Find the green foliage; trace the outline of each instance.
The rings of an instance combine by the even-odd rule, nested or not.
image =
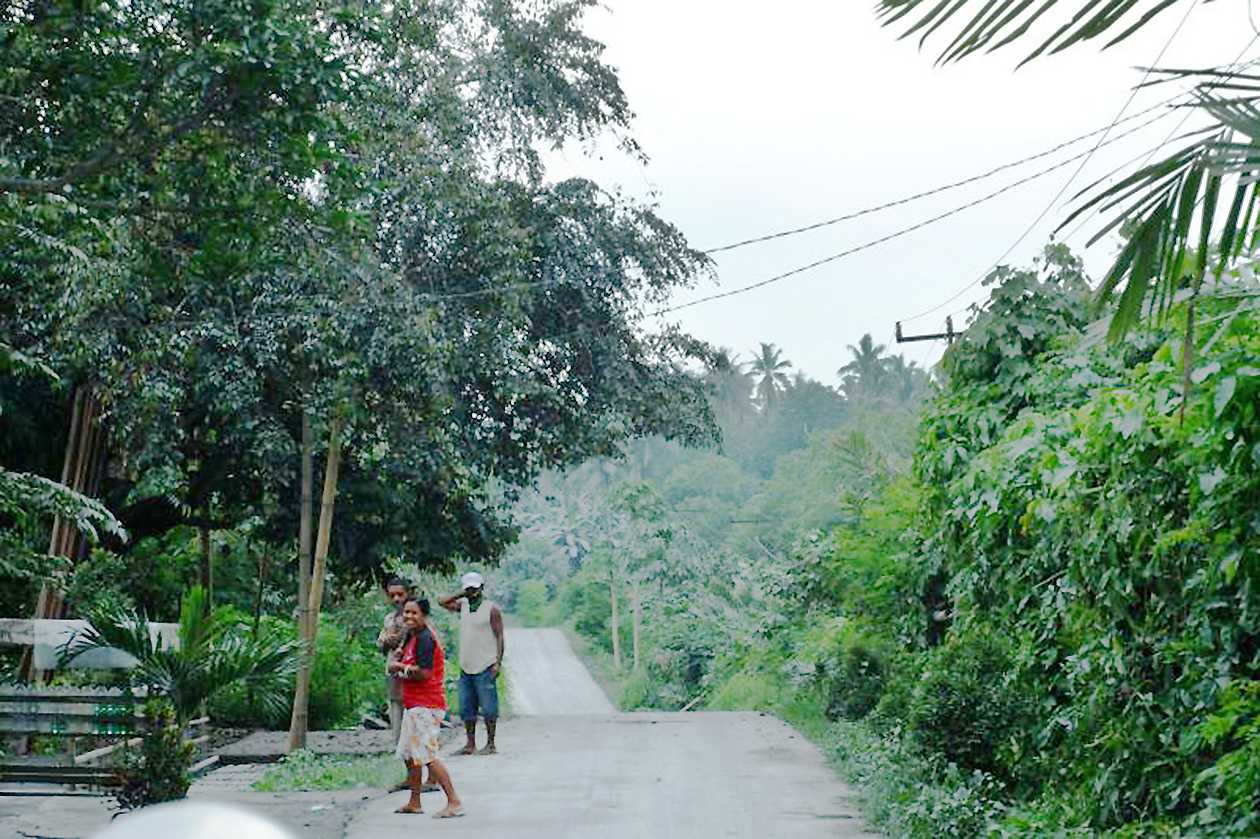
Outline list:
[[[550,624],[551,608],[551,597],[545,583],[540,580],[528,580],[518,588],[516,598],[516,613],[526,626],[546,626]]]
[[[388,789],[402,779],[404,773],[397,759],[392,755],[349,757],[319,755],[309,750],[298,750],[283,756],[278,764],[270,768],[251,786],[254,791],[272,793],[339,790],[346,789]]]
[[[1222,691],[1217,707],[1187,739],[1199,741],[1219,757],[1195,778],[1196,789],[1204,798],[1205,804],[1189,823],[1195,829],[1223,831],[1233,835],[1248,835],[1260,828],[1260,682],[1231,683]]]
[[[971,837],[992,834],[995,824],[1002,814],[999,785],[981,772],[963,770],[954,765],[944,765],[914,748],[896,734],[877,735],[861,722],[838,721],[827,728],[820,741],[842,777],[862,789],[864,810],[874,826],[893,836],[922,837]]]
[[[957,636],[929,653],[913,691],[907,715],[908,730],[928,753],[939,755],[966,770],[977,770],[1002,779],[1009,779],[1014,737],[1027,726],[1032,705],[1025,686],[1018,682],[1010,651],[996,638],[978,636]]]
[[[254,692],[260,703],[273,709],[283,707],[290,677],[296,671],[296,644],[268,635],[249,636],[236,614],[225,608],[210,610],[204,590],[194,585],[181,601],[177,646],[167,645],[150,627],[146,614],[112,604],[90,616],[91,625],[61,652],[65,662],[93,649],[112,648],[131,654],[137,661],[127,678],[166,698],[181,724],[196,717],[207,701],[236,684]]]
[[[384,668],[382,658],[367,636],[354,637],[326,615],[321,615],[314,660],[308,710],[310,730],[325,730],[357,726],[365,712],[379,713],[385,701]],[[212,718],[223,724],[284,730],[288,727],[292,711],[292,695],[286,692],[272,698],[245,684],[232,684],[219,691],[208,707]],[[296,630],[292,620],[267,616],[260,622],[260,637],[269,638],[284,644],[295,645]],[[380,623],[379,618],[371,628],[370,638],[374,639]]]
[[[123,750],[118,768],[125,781],[114,797],[124,811],[184,798],[191,783],[189,771],[196,748],[184,735],[183,723],[172,704],[164,698],[148,699],[144,709],[147,731],[138,750],[128,747]]]

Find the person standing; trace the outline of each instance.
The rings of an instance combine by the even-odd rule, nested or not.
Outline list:
[[[378,633],[377,644],[387,663],[405,638],[407,630],[403,617],[403,606],[410,594],[410,586],[407,580],[394,575],[386,581],[385,590],[388,599],[393,607],[384,620],[382,630]],[[397,676],[386,675],[390,728],[395,743],[400,735],[402,718],[404,713],[401,681]]]
[[[497,605],[484,597],[484,579],[478,572],[468,572],[461,577],[462,591],[440,600],[442,607],[460,614],[459,659],[461,673],[459,684],[460,708],[466,731],[467,743],[457,754],[470,755],[476,753],[476,724],[478,713],[485,719],[488,741],[479,754],[491,755],[496,753],[495,737],[498,712],[497,679],[501,668],[505,647],[502,615]]]
[[[408,631],[396,658],[391,658],[386,672],[400,678],[405,709],[396,754],[408,767],[409,801],[395,812],[405,814],[422,813],[421,776],[424,766],[428,766],[429,778],[440,786],[447,798],[447,806],[435,816],[439,819],[464,816],[462,804],[454,788],[449,772],[438,756],[441,718],[445,715],[446,705],[444,676],[445,658],[443,648],[428,624],[429,602],[422,598],[408,597],[403,606],[403,617]]]

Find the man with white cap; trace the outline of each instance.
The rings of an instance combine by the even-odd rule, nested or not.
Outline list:
[[[490,755],[496,753],[495,740],[498,706],[497,681],[504,653],[504,635],[502,614],[496,604],[484,598],[484,579],[478,572],[468,572],[461,577],[462,591],[438,601],[447,609],[460,614],[459,661],[461,672],[459,683],[460,708],[467,735],[467,744],[456,754],[469,755],[475,754]],[[488,737],[487,745],[479,752],[475,751],[476,723],[478,712],[485,720]]]

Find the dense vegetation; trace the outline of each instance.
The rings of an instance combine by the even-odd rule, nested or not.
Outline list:
[[[717,351],[671,328],[648,332],[646,313],[708,271],[709,261],[650,208],[584,180],[548,181],[538,149],[611,135],[636,156],[625,94],[580,20],[592,0],[415,0],[350,7],[332,0],[56,3],[16,0],[0,10],[0,616],[92,616],[101,642],[134,650],[142,665],[129,675],[164,694],[152,713],[167,723],[135,761],[169,768],[126,793],[140,803],[184,794],[188,756],[177,726],[206,707],[224,724],[335,727],[381,709],[378,580],[403,569],[433,595],[455,563],[502,561],[494,583],[522,622],[566,624],[629,708],[772,709],[806,729],[865,790],[873,819],[897,835],[1260,833],[1260,342],[1255,301],[1255,77],[1221,69],[1195,74],[1214,131],[1091,198],[1125,239],[1113,269],[1093,285],[1069,252],[1054,245],[1028,270],[1005,267],[932,377],[864,336],[838,360],[834,387],[796,372],[779,345]],[[1055,4],[996,0],[956,37],[948,59],[1015,38]],[[884,13],[934,32],[972,4],[883,0]],[[1056,49],[1116,27],[1138,4],[1122,2],[1058,30]],[[358,768],[325,766],[298,752],[277,785],[333,785]],[[144,618],[182,622],[181,652],[152,648]],[[18,650],[2,651],[0,677],[25,676]]]
[[[1247,834],[1256,831],[1260,649],[1259,552],[1260,370],[1252,281],[1200,302],[1188,397],[1183,399],[1183,319],[1107,344],[1078,260],[1056,245],[1031,270],[998,269],[990,297],[946,356],[929,399],[870,374],[897,370],[901,361],[855,346],[841,394],[799,378],[770,400],[745,388],[746,417],[719,408],[728,441],[721,455],[647,444],[606,483],[592,470],[558,479],[530,503],[537,521],[501,568],[523,619],[569,624],[600,658],[625,707],[763,708],[780,712],[830,744],[844,771],[866,784],[871,813],[893,832],[927,836],[1117,830]],[[832,394],[831,410],[796,439],[783,435],[797,397],[813,387]]]

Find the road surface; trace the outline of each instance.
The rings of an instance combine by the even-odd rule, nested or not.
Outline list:
[[[426,816],[394,815],[407,795],[365,788],[317,793],[258,793],[247,789],[260,768],[229,766],[196,783],[190,797],[194,800],[228,803],[268,816],[303,839],[374,839],[408,836],[493,839],[727,839],[811,839],[870,836],[856,812],[853,791],[835,779],[819,751],[778,719],[753,713],[617,713],[558,631],[508,628],[507,665],[516,716],[500,721],[498,756],[445,758],[467,810],[467,817],[439,823]],[[0,836],[43,836],[61,839],[86,839],[110,824],[109,804],[104,798],[39,797],[28,790],[22,798],[0,796]],[[444,804],[442,794],[425,794],[424,807],[432,814]]]
[[[469,815],[463,819],[407,825],[406,818],[391,812],[407,798],[403,792],[366,801],[345,834],[352,839],[374,839],[407,831],[453,837],[509,836],[514,838],[595,837],[599,839],[703,839],[707,837],[805,838],[870,836],[856,812],[854,792],[836,779],[819,750],[781,721],[755,713],[616,713],[558,630],[508,628],[507,665],[516,716],[499,724],[499,756],[450,757],[445,760]],[[425,794],[424,807],[432,813],[442,808],[442,794]]]
[[[509,628],[506,643],[507,674],[513,714],[535,716],[543,715],[612,714],[617,710],[575,654],[563,633],[557,629],[527,629]]]

